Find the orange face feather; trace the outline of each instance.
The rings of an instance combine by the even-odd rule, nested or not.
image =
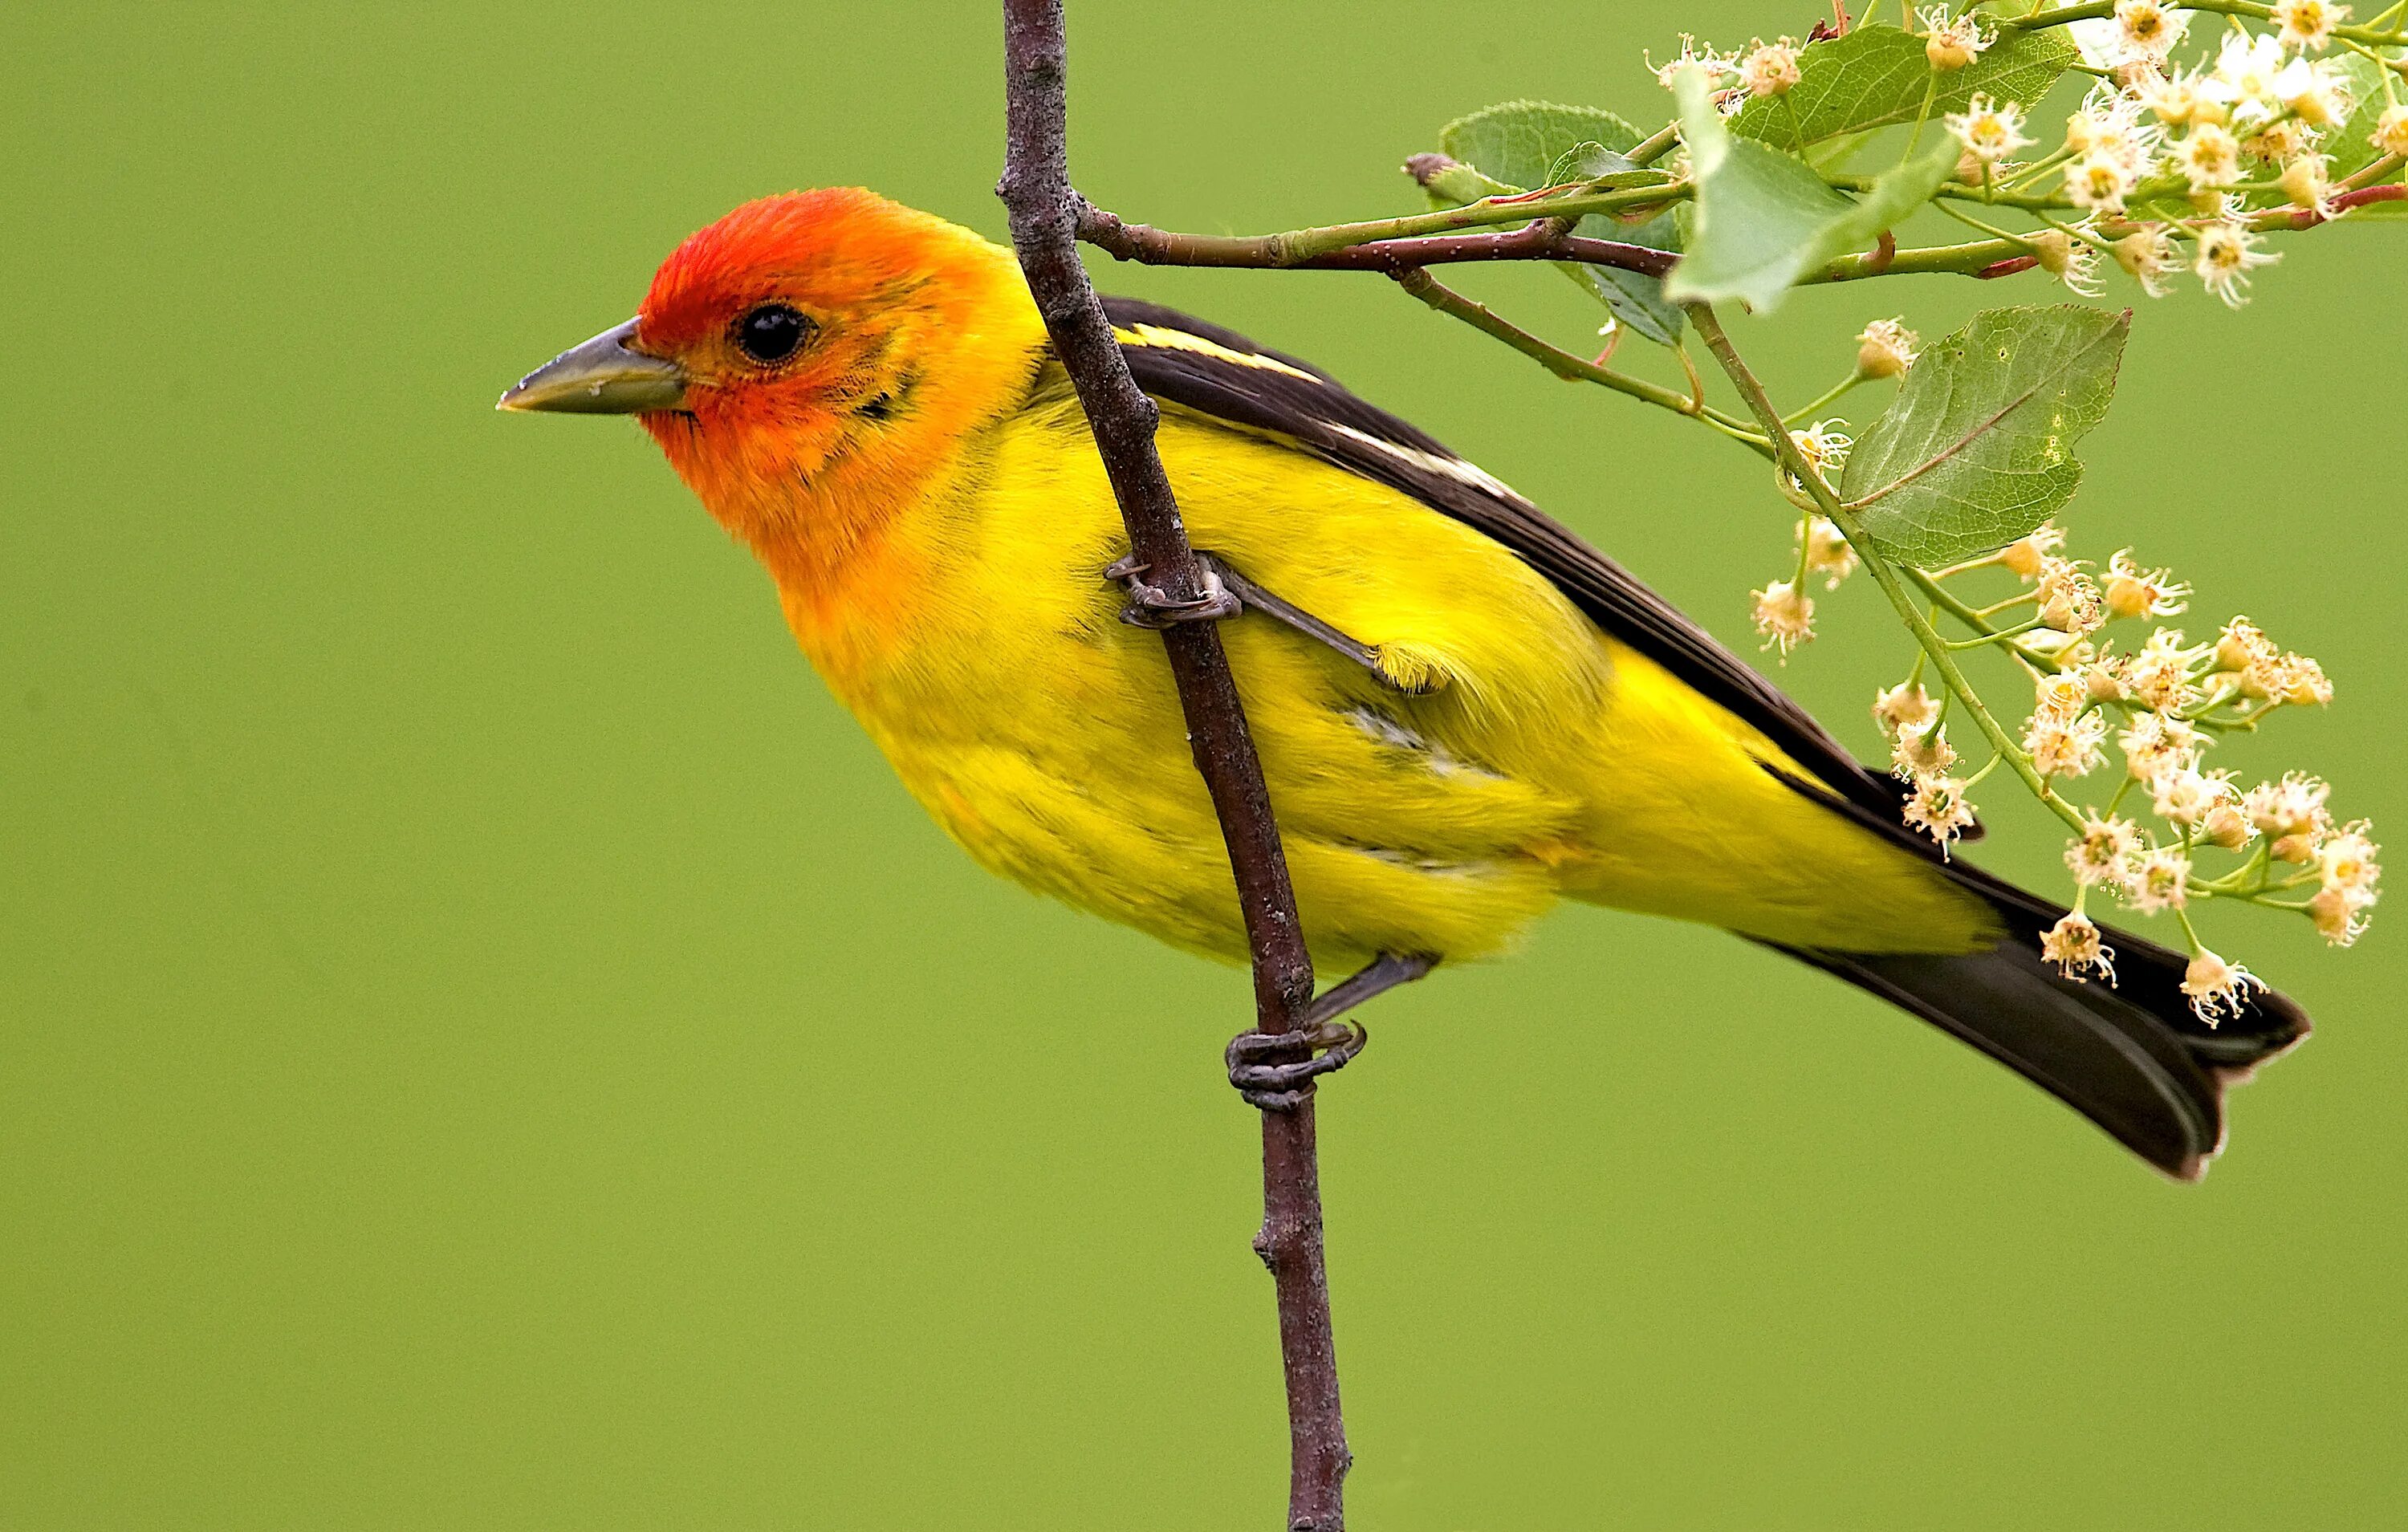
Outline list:
[[[1016,404],[1042,355],[1043,329],[1009,252],[968,230],[855,188],[795,193],[749,203],[689,237],[660,268],[639,312],[634,348],[681,364],[690,378],[682,408],[639,416],[680,475],[726,529],[751,544],[776,578],[798,629],[877,620],[910,570],[895,568],[890,528],[928,483],[951,473],[961,440]],[[774,320],[782,339],[800,335],[789,353],[766,362],[746,351],[748,323],[756,344]]]

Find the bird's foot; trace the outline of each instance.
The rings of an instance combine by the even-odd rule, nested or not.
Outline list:
[[[1361,1052],[1368,1042],[1368,1030],[1359,1024],[1338,1021],[1340,1014],[1390,989],[1424,977],[1436,966],[1437,959],[1424,954],[1386,954],[1311,1001],[1297,1018],[1297,1029],[1283,1033],[1245,1032],[1231,1040],[1226,1054],[1230,1082],[1249,1104],[1265,1110],[1293,1110],[1312,1097],[1316,1078],[1342,1067]]]
[[[1195,599],[1178,600],[1143,578],[1151,567],[1133,553],[1115,562],[1104,570],[1104,578],[1121,585],[1129,596],[1120,614],[1122,622],[1129,625],[1158,630],[1187,623],[1216,621],[1238,614],[1242,609],[1240,597],[1229,589],[1212,561],[1198,556],[1203,592]]]
[[[1312,1096],[1316,1078],[1342,1067],[1359,1054],[1368,1042],[1368,1031],[1361,1024],[1327,1020],[1284,1033],[1245,1032],[1231,1040],[1226,1053],[1229,1081],[1247,1103],[1264,1110],[1292,1111]]]
[[[1433,686],[1403,683],[1383,666],[1379,649],[1362,642],[1252,580],[1215,555],[1198,551],[1196,555],[1202,571],[1205,594],[1193,602],[1174,601],[1141,578],[1149,567],[1132,553],[1104,570],[1105,578],[1122,585],[1130,597],[1120,617],[1128,625],[1160,629],[1182,622],[1219,620],[1248,609],[1258,611],[1328,648],[1370,673],[1390,688],[1407,694],[1426,694]]]

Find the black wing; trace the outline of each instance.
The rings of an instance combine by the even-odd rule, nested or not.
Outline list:
[[[1244,427],[1276,434],[1334,465],[1392,487],[1500,542],[1542,573],[1603,630],[1641,652],[1763,734],[1825,787],[1895,836],[1899,831],[1898,784],[1863,767],[1799,706],[1624,569],[1510,489],[1425,433],[1354,395],[1326,373],[1301,361],[1260,347],[1241,335],[1153,304],[1109,296],[1102,300],[1137,383],[1156,399]]]

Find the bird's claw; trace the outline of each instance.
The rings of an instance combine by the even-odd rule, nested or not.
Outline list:
[[[1340,1069],[1361,1052],[1368,1042],[1368,1030],[1359,1024],[1325,1020],[1287,1033],[1245,1032],[1231,1040],[1225,1054],[1230,1081],[1245,1101],[1262,1110],[1292,1111],[1312,1097],[1316,1077]]]
[[[1129,598],[1120,613],[1121,622],[1131,626],[1159,630],[1188,623],[1216,621],[1236,615],[1242,609],[1240,598],[1228,589],[1211,561],[1197,560],[1202,594],[1192,599],[1177,600],[1142,578],[1151,566],[1133,553],[1115,562],[1105,570],[1103,577],[1123,586]]]

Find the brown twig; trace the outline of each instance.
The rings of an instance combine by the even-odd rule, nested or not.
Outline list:
[[[1134,383],[1077,254],[1075,240],[1085,206],[1069,183],[1067,160],[1066,43],[1060,0],[1004,0],[1008,156],[999,188],[1027,283],[1084,408],[1124,518],[1134,554],[1165,599],[1181,603],[1200,599],[1206,588],[1154,441],[1157,408]],[[1258,1033],[1297,1032],[1312,1001],[1313,978],[1262,771],[1218,634],[1209,622],[1165,626],[1162,635],[1182,703],[1195,761],[1221,821],[1253,959]],[[1341,1483],[1351,1459],[1344,1439],[1325,1268],[1312,1103],[1307,1098],[1289,1110],[1261,1112],[1266,1214],[1254,1244],[1275,1281],[1290,1420],[1292,1456],[1288,1524],[1293,1532],[1340,1532],[1343,1525]]]

